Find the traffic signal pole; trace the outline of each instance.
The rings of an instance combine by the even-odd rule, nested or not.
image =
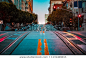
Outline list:
[[[78,32],[79,30],[79,16],[78,18]]]
[[[78,10],[78,15],[80,14],[80,10],[78,0],[77,0],[77,4]],[[79,16],[78,17],[78,32],[79,30]],[[79,1],[80,1],[81,0],[79,0]]]

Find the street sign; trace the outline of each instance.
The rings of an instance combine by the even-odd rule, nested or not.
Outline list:
[[[0,24],[3,24],[3,20],[0,20]]]

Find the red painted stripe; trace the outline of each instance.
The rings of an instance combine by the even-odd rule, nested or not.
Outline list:
[[[6,36],[2,38],[1,37],[0,42],[4,41],[7,37],[8,36]]]
[[[1,36],[7,34],[5,33],[1,34],[0,35]]]

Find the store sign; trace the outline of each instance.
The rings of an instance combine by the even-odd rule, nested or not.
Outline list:
[[[0,24],[3,24],[3,20],[0,20]]]

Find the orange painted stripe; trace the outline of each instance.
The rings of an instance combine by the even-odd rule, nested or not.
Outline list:
[[[44,39],[45,47],[44,52],[45,50],[45,55],[49,55],[48,47],[46,39]]]
[[[45,33],[44,30],[43,33]]]
[[[42,47],[41,39],[39,39],[38,44],[37,55],[41,55],[43,53],[39,52],[42,50],[41,45]]]

